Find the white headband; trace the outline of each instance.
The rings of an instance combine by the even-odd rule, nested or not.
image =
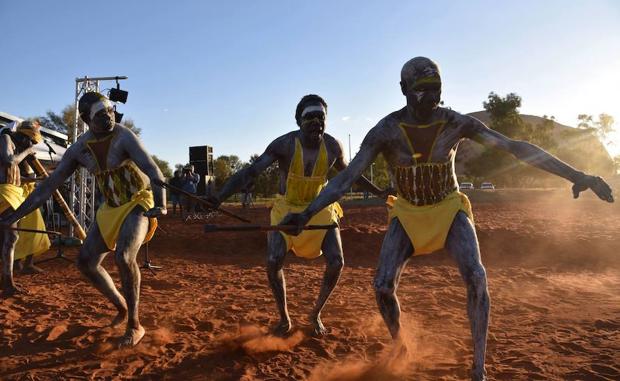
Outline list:
[[[90,119],[92,120],[97,113],[98,112],[109,107],[113,107],[112,106],[108,99],[104,98],[97,102],[92,105],[90,109]]]
[[[301,116],[303,118],[305,114],[312,112],[320,111],[321,112],[326,115],[326,111],[323,105],[312,105],[307,107],[302,111]]]

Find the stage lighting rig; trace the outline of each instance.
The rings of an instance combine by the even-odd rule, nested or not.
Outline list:
[[[128,95],[128,92],[120,89],[119,78],[120,77],[116,77],[116,88],[111,88],[109,92],[109,99],[114,102],[117,102],[126,103]]]
[[[116,123],[120,123],[122,119],[124,114],[116,111],[116,106],[114,106],[115,121]]]

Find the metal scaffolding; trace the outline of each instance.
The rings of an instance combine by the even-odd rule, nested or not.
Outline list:
[[[86,232],[95,221],[95,206],[96,184],[94,176],[87,171],[88,170],[80,166],[80,170],[75,172],[71,178],[71,191],[69,199],[69,203],[81,226],[82,226]],[[75,120],[71,136],[71,144],[75,143],[78,137],[86,131],[88,126],[80,120],[78,106],[79,100],[83,94],[93,91],[99,92],[99,83],[102,81],[117,81],[127,79],[127,76],[103,77],[96,77],[90,78],[86,76],[84,78],[75,78]],[[70,226],[70,235],[75,236],[73,226]]]

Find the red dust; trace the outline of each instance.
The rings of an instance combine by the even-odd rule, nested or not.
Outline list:
[[[259,232],[203,234],[200,220],[187,225],[171,215],[160,220],[162,227],[148,249],[154,263],[164,268],[155,276],[143,271],[140,313],[147,335],[134,349],[115,349],[116,339],[123,334],[124,326],[108,327],[115,310],[92,286],[86,283],[74,265],[59,260],[44,264],[45,274],[18,276],[17,281],[31,293],[0,301],[0,380],[92,379],[287,380],[467,380],[472,356],[464,286],[454,265],[446,252],[413,258],[403,274],[398,292],[403,312],[404,346],[392,343],[377,311],[372,281],[387,217],[384,206],[347,204],[342,225],[345,266],[340,282],[321,317],[329,332],[322,338],[311,337],[307,320],[319,290],[324,268],[324,259],[310,261],[288,256],[285,268],[290,313],[295,328],[288,338],[271,337],[267,330],[277,322],[277,314],[265,271],[266,236]],[[471,195],[492,302],[486,367],[491,379],[506,380],[544,379],[549,380],[619,380],[620,284],[620,236],[620,204],[607,204],[588,196],[574,201],[568,189],[557,192],[509,191]],[[258,207],[247,210],[234,210],[257,223],[269,223],[268,208]],[[117,281],[119,277],[111,256],[102,263]],[[237,224],[233,220],[219,216],[204,223]],[[75,248],[65,254],[75,258]]]

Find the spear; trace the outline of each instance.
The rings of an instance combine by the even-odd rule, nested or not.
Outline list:
[[[75,215],[71,210],[58,190],[53,191],[53,196],[57,203],[60,207],[67,219],[72,225],[78,238],[83,241],[86,237],[86,233],[83,228],[80,224]],[[30,155],[29,163],[37,175],[42,178],[45,178],[49,177],[48,173],[38,159]]]

